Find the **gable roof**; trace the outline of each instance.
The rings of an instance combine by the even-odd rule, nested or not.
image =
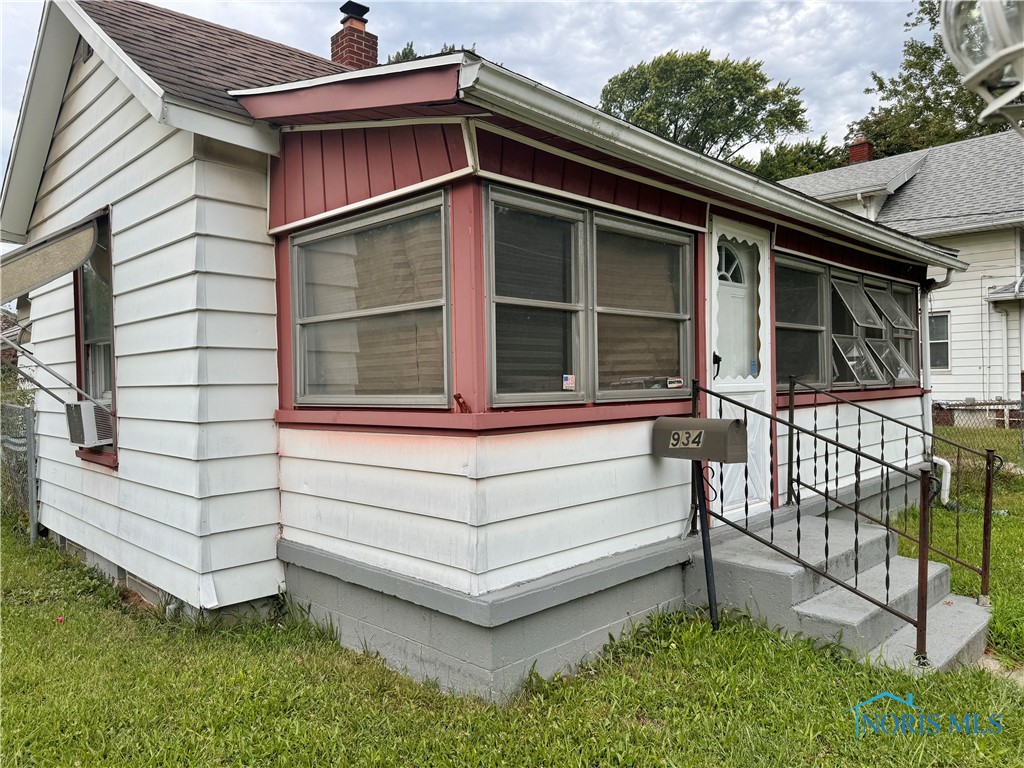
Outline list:
[[[455,90],[459,103],[483,108],[624,161],[707,191],[711,199],[739,201],[767,212],[780,212],[797,223],[852,240],[866,250],[880,249],[904,261],[961,270],[966,268],[953,251],[916,240],[724,163],[674,144],[465,51],[453,61],[443,55],[430,62],[409,62],[353,72],[318,57],[194,18],[140,2],[81,0],[48,1],[46,5],[0,204],[4,239],[23,243],[77,39],[80,35],[158,122],[274,155],[279,151],[279,133],[270,125],[239,109],[234,99],[348,86],[370,79],[381,83],[414,70],[458,66]],[[42,72],[55,87],[40,87]],[[283,84],[299,70],[299,79]]]
[[[1008,131],[783,181],[784,185],[826,201],[855,197],[858,192],[867,193],[870,183],[879,188],[883,180],[897,178],[897,174],[912,171],[904,182],[892,189],[877,218],[877,222],[919,237],[934,237],[1011,226],[1024,226],[1024,141],[1014,131]]]
[[[893,192],[915,172],[921,161],[927,154],[927,149],[885,158],[870,162],[863,162],[836,169],[783,180],[783,185],[825,201],[836,200],[879,191]]]
[[[233,89],[254,88],[287,81],[308,79],[347,72],[348,68],[313,54],[220,25],[145,3],[126,0],[81,0],[77,3],[99,26],[121,50],[169,96],[248,119],[249,115],[228,92]]]
[[[273,84],[283,79],[319,77],[346,72],[346,68],[315,55],[153,5],[123,0],[46,0],[0,196],[1,239],[24,244],[36,196],[78,40],[83,39],[157,122],[270,154],[279,152],[279,135],[271,127],[252,118],[227,91],[236,88]]]

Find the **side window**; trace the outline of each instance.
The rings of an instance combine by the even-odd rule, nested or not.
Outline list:
[[[91,396],[107,405],[112,404],[114,388],[112,295],[112,273],[109,220],[104,218],[97,222],[98,231],[97,242],[92,255],[79,270],[77,277],[76,307],[79,336],[80,359],[80,387]]]
[[[948,312],[929,314],[929,347],[931,367],[935,369],[950,369],[950,316]]]

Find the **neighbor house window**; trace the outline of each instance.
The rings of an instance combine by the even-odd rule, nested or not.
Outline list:
[[[295,325],[296,403],[317,405],[448,406],[447,290],[447,209],[445,196],[439,193],[292,237],[293,300]]]
[[[932,369],[950,369],[950,313],[933,313],[928,316],[929,326],[929,342],[930,364]]]
[[[490,190],[490,255],[492,399],[496,404],[521,405],[667,397],[687,395],[690,370],[692,237],[686,233],[507,190]]]
[[[776,271],[776,365],[778,382],[786,386],[791,375],[806,383],[830,386],[872,386],[914,383],[918,380],[916,311],[916,292],[912,287],[789,259],[779,259]]]
[[[103,217],[97,221],[97,236],[96,245],[91,256],[78,271],[76,310],[78,317],[80,356],[80,387],[92,397],[108,406],[112,405],[114,388],[112,298],[112,275],[109,219]]]

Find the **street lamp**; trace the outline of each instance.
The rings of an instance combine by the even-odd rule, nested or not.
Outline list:
[[[979,122],[987,124],[1004,118],[1024,137],[1024,20],[1024,3],[1019,0],[943,0],[941,4],[941,25],[944,46],[954,64],[963,76],[965,85],[981,95],[988,104],[979,117]]]

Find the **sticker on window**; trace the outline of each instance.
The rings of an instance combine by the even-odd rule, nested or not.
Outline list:
[[[576,383],[576,376],[571,374],[564,374],[562,381],[562,389],[566,391],[575,391]]]
[[[684,388],[684,382],[682,377],[668,377],[666,381],[666,385],[668,389]]]

